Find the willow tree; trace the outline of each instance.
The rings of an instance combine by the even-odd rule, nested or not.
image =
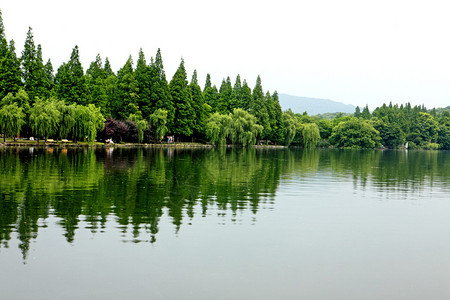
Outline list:
[[[101,113],[100,108],[96,107],[92,104],[86,105],[88,106],[77,105],[75,109],[75,121],[74,128],[73,132],[75,141],[87,139],[90,143],[94,142],[98,131],[103,129],[104,125],[105,119]]]
[[[283,127],[284,145],[289,146],[292,142],[293,141],[296,134],[297,126],[295,117],[290,113],[286,112],[284,112],[282,116],[283,120]]]
[[[3,135],[5,142],[7,136],[15,138],[20,132],[21,127],[25,124],[25,114],[22,107],[20,107],[15,103],[13,103],[8,105],[4,105],[0,110],[0,131]]]
[[[150,125],[154,131],[155,135],[155,137],[154,135],[155,141],[160,141],[165,134],[167,133],[168,129],[167,125],[168,119],[168,114],[166,110],[161,109],[157,109],[154,113],[150,115]]]
[[[257,137],[261,134],[263,130],[263,126],[257,124],[257,120],[256,117],[247,112],[242,109],[234,109],[231,115],[232,121],[230,133],[231,140],[233,144],[239,144],[243,146],[253,145],[256,143]]]
[[[68,105],[63,101],[61,100],[56,102],[56,107],[60,113],[60,120],[57,132],[57,138],[67,138],[69,134],[72,130],[74,126],[75,122],[75,114],[76,104],[72,104]]]
[[[127,118],[131,121],[135,123],[138,133],[138,142],[139,144],[143,141],[144,137],[144,131],[149,128],[147,127],[149,126],[148,122],[144,119],[142,117],[140,114],[129,114],[131,115]]]
[[[207,138],[211,143],[216,145],[221,146],[225,145],[227,139],[230,135],[232,129],[232,125],[233,121],[231,115],[226,115],[220,114],[216,112],[212,115],[206,120],[205,129]]]
[[[36,101],[30,110],[30,118],[29,116],[30,125],[34,134],[40,138],[44,138],[47,142],[47,138],[55,134],[60,124],[60,120],[61,114],[57,108],[56,99],[44,100],[36,97]]]
[[[302,134],[303,138],[303,144],[305,148],[315,148],[320,139],[320,134],[319,127],[314,123],[305,123],[307,124],[303,124]]]

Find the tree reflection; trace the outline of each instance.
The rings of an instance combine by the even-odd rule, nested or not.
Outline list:
[[[113,219],[121,230],[125,240],[130,234],[135,242],[147,240],[153,243],[157,238],[161,219],[168,215],[177,233],[198,214],[206,218],[212,212],[221,216],[231,215],[231,221],[235,222],[238,211],[248,211],[255,215],[260,209],[272,208],[281,179],[298,176],[315,176],[319,171],[326,172],[339,179],[351,177],[355,185],[365,186],[369,184],[381,189],[397,189],[415,191],[438,180],[448,182],[450,170],[448,166],[448,153],[438,152],[373,151],[264,149],[241,149],[233,148],[192,150],[171,148],[141,148],[51,149],[8,148],[0,150],[0,245],[7,248],[12,237],[16,236],[25,261],[30,247],[30,241],[37,238],[39,229],[49,216],[57,217],[57,223],[64,231],[64,235],[69,244],[75,241],[77,228],[83,227],[94,233],[102,232]]]

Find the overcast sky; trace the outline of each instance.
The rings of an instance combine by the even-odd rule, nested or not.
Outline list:
[[[56,71],[60,64],[69,60],[73,47],[78,44],[85,71],[98,53],[104,58],[108,57],[115,72],[122,67],[131,53],[135,62],[140,48],[145,52],[147,63],[160,47],[168,80],[170,80],[183,56],[189,79],[196,68],[202,88],[207,73],[211,74],[213,83],[219,87],[223,78],[230,76],[233,84],[238,73],[253,88],[259,73],[264,89],[299,96],[330,99],[348,104],[364,106],[368,104],[371,109],[388,102],[399,103],[425,104],[428,108],[450,106],[450,98],[450,2],[446,1],[350,0],[271,1],[235,0],[222,1],[206,0],[161,0],[157,1],[131,0],[124,1],[82,0],[75,1],[55,0],[5,0],[1,5],[7,40],[14,39],[19,57],[29,26],[33,29],[35,44],[42,44],[44,60],[50,58]]]

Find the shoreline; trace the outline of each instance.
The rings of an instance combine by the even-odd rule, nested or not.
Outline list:
[[[159,148],[218,148],[214,145],[209,144],[193,143],[171,143],[149,144],[139,144],[129,143],[119,144],[121,143],[113,144],[94,143],[92,144],[85,143],[57,142],[43,142],[39,143],[35,142],[32,143],[28,142],[14,142],[0,142],[0,148],[15,147],[27,147],[50,148],[84,148],[82,147],[91,148],[126,148],[126,147]],[[251,147],[259,149],[261,148],[270,149],[283,149],[289,147],[282,145],[254,145]],[[224,147],[231,148],[242,148],[241,146],[231,145],[227,145]]]

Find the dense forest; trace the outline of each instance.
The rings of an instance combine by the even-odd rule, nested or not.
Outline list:
[[[277,92],[264,91],[260,76],[252,89],[238,74],[233,84],[230,77],[223,79],[219,87],[213,84],[209,73],[204,87],[200,87],[195,69],[189,83],[183,59],[171,80],[167,81],[160,49],[147,61],[141,48],[135,64],[131,55],[117,72],[112,71],[108,58],[103,59],[98,55],[85,72],[81,63],[78,45],[73,48],[69,60],[61,65],[55,72],[50,59],[44,63],[42,45],[35,45],[32,29],[28,31],[20,58],[16,53],[14,41],[8,42],[0,11],[0,132],[4,138],[33,137],[46,140],[50,138],[58,140],[90,141],[111,139],[116,142],[158,143],[165,140],[165,136],[174,136],[175,141],[187,141],[206,142],[218,145],[232,144],[245,146],[262,143],[289,145],[293,144],[307,148],[316,147],[369,148],[399,148],[408,142],[409,148],[438,149],[450,149],[450,114],[448,109],[428,110],[423,106],[399,105],[384,105],[370,112],[367,106],[361,110],[358,106],[352,116],[338,115],[330,120],[304,114],[295,114],[290,111],[282,111]]]

